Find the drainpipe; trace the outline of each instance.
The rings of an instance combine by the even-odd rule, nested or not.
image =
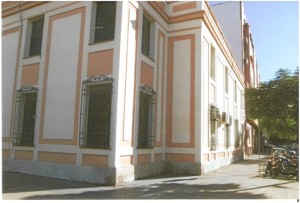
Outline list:
[[[19,72],[20,61],[21,45],[23,33],[23,18],[21,12],[21,5],[24,3],[20,1],[19,0],[17,7],[18,5],[18,11],[21,25],[20,26],[20,32],[18,42],[18,46],[17,61],[17,65],[16,69],[15,78],[14,89],[16,89],[17,85],[18,72]],[[12,142],[11,154],[13,158],[14,156],[14,144]],[[16,98],[16,94],[14,90],[13,97],[14,98]],[[15,121],[15,113],[17,112],[14,112],[14,120],[13,124]],[[14,125],[13,127],[13,132],[14,130]],[[15,101],[14,102],[15,104]]]
[[[20,47],[18,47],[20,51],[21,44],[21,42],[23,31],[23,18],[21,12],[22,12],[21,9],[21,4],[22,4],[24,3],[20,1],[18,4],[19,15],[21,24],[20,29],[20,33],[19,44],[17,45]]]

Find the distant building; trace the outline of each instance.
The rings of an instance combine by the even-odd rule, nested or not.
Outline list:
[[[165,172],[196,174],[203,174],[232,163],[242,158],[242,136],[244,132],[245,113],[243,96],[245,84],[242,70],[235,59],[207,2],[196,1],[186,2],[159,2],[133,1],[103,2],[75,1],[25,2],[2,2],[2,92],[3,116],[2,141],[3,169],[51,177],[108,184],[117,184]]]
[[[245,79],[245,88],[257,88],[260,81],[260,77],[257,60],[256,59],[255,51],[249,24],[247,23],[243,3],[240,1],[231,1],[227,2],[216,4],[211,7],[216,18],[231,49],[238,64],[240,69],[243,70],[244,75]],[[254,151],[258,152],[258,122],[255,120],[250,120],[246,118],[245,128],[244,143],[244,149],[246,155],[252,154]]]

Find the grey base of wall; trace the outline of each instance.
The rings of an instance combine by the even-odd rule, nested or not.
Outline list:
[[[83,166],[63,164],[51,163],[45,162],[29,161],[13,159],[3,159],[3,170],[23,173],[42,176],[57,178],[70,180],[79,181],[109,185],[114,184],[115,180],[115,169],[91,166]]]
[[[3,170],[17,172],[34,175],[57,178],[76,181],[95,183],[105,185],[120,185],[126,182],[135,181],[133,180],[159,175],[165,173],[175,173],[180,174],[201,175],[213,171],[223,166],[228,165],[243,158],[241,157],[228,158],[230,157],[222,159],[208,162],[198,163],[190,163],[164,162],[146,164],[134,166],[124,166],[117,168],[110,168],[91,166],[84,166],[44,162],[20,160],[14,159],[3,159]]]

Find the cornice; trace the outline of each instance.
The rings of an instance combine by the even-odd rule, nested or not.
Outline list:
[[[149,2],[148,2],[152,7],[168,24],[172,24],[187,21],[198,19],[202,20],[216,41],[232,68],[235,73],[243,86],[244,86],[244,76],[242,72],[238,66],[237,63],[230,50],[227,42],[216,19],[207,2],[204,2],[204,9],[202,10],[175,16],[169,16],[161,6],[159,6],[158,2],[153,1]]]
[[[9,1],[5,1],[7,2],[2,2],[2,18],[18,13],[20,10],[22,11],[38,6],[42,4],[47,3],[47,1],[22,1],[18,2],[18,1],[13,2]]]

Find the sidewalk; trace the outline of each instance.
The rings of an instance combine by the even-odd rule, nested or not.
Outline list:
[[[252,155],[246,159],[221,168],[208,174],[199,176],[176,176],[166,175],[155,177],[151,179],[137,180],[118,187],[109,186],[101,186],[94,184],[54,179],[9,172],[3,172],[3,199],[67,199],[71,200],[76,199],[290,199],[294,200],[299,199],[299,183],[293,178],[281,176],[277,179],[273,179],[270,177],[262,178],[259,174],[259,164],[258,155]],[[260,156],[262,165],[267,161],[266,156]]]

